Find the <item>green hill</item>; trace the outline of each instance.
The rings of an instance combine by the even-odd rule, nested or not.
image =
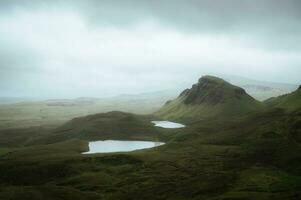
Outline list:
[[[269,99],[265,101],[265,105],[266,104],[271,107],[280,108],[281,108],[289,112],[300,111],[301,109],[301,85],[297,90],[289,94],[284,95],[274,98]]]
[[[203,119],[236,116],[248,113],[254,111],[258,110],[262,105],[252,97],[246,93],[244,89],[230,84],[222,79],[216,77],[210,76],[205,76],[200,78],[198,82],[192,86],[192,88],[184,90],[175,100],[169,101],[157,112],[155,114],[160,117],[167,119],[177,120],[184,121],[195,121]]]
[[[58,142],[76,138],[86,140],[94,140],[117,139],[126,139],[137,140],[141,139],[146,140],[158,140],[158,130],[151,122],[153,116],[147,115],[137,115],[135,114],[116,111],[106,113],[102,113],[75,118],[53,130],[51,134],[46,137],[42,137],[32,141],[31,144],[42,143],[46,143],[46,144]]]
[[[168,103],[163,109],[171,103],[183,107],[192,107],[181,119],[186,119],[193,114],[200,116],[208,111],[208,115],[213,113],[224,118],[214,117],[201,120],[190,123],[183,129],[163,129],[152,125],[153,116],[118,112],[103,113],[76,118],[55,129],[39,127],[20,129],[0,130],[0,166],[0,199],[21,200],[59,200],[78,199],[82,200],[99,199],[113,200],[118,199],[133,200],[137,199],[152,200],[172,199],[195,200],[228,200],[232,199],[265,200],[301,199],[301,112],[296,112],[300,107],[300,90],[268,101],[263,104],[257,102],[240,88],[232,85],[218,78],[206,76],[190,89],[185,91],[175,100]],[[152,140],[164,141],[165,145],[155,148],[130,152],[97,154],[88,155],[80,153],[88,149],[88,141],[97,139]]]

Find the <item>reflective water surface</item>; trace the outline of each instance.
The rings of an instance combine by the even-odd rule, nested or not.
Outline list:
[[[153,121],[151,122],[155,124],[155,126],[165,128],[183,128],[186,126],[182,124],[169,121]]]
[[[89,151],[87,152],[82,153],[84,154],[103,153],[122,152],[127,152],[136,150],[141,149],[145,149],[159,146],[164,144],[166,144],[162,142],[142,141],[131,141],[113,140],[106,140],[102,141],[93,141],[89,142]]]

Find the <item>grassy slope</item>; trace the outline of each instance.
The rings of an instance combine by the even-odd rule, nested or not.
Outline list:
[[[183,104],[183,97],[180,97],[164,106],[162,109],[156,112],[156,116],[161,117],[165,119],[170,119],[187,122],[192,121],[202,120],[207,118],[221,118],[229,116],[241,115],[258,110],[262,106],[259,102],[255,103],[254,102],[250,103],[246,98],[246,101],[238,101],[235,99],[231,99],[225,103],[213,106],[204,104],[202,105],[189,105]]]
[[[6,142],[0,144],[0,171],[5,173],[0,173],[0,199],[17,199],[28,200],[51,199],[55,200],[72,199],[152,199],[193,199],[197,200],[238,199],[252,199],[256,200],[273,199],[301,199],[301,149],[300,145],[301,125],[301,113],[295,110],[291,112],[280,108],[271,108],[247,115],[230,118],[208,119],[188,124],[186,128],[173,130],[154,128],[149,121],[153,117],[116,112],[89,116],[85,118],[76,119],[54,131],[42,131],[37,133],[27,129],[23,132],[32,137],[31,142],[25,142],[17,137],[22,135],[22,130],[2,133],[7,136]],[[120,139],[157,139],[165,141],[167,144],[156,148],[125,153],[86,155],[79,154],[87,149],[87,139],[103,139],[109,136]]]
[[[79,153],[86,150],[87,141],[70,139],[58,143],[27,146],[14,149],[9,153],[2,154],[0,160],[0,170],[4,172],[0,176],[0,197],[15,199],[72,199],[76,195],[83,199],[97,198],[102,199],[289,199],[298,195],[301,187],[301,151],[300,146],[293,136],[297,133],[300,134],[300,129],[287,129],[296,120],[300,119],[300,115],[284,113],[282,110],[276,109],[233,119],[206,120],[190,124],[186,129],[168,130],[157,130],[156,138],[164,138],[167,144],[153,149],[137,151],[130,153],[83,155]],[[136,130],[137,125],[146,130],[150,128],[146,119],[123,113],[113,113],[97,115],[88,117],[86,123],[98,124],[93,118],[97,118],[99,125],[112,124],[123,127],[123,119],[127,119],[127,130],[132,130]],[[139,139],[150,139],[148,134],[142,134]],[[127,137],[126,133],[121,137]],[[131,139],[130,131],[128,137]]]
[[[77,138],[86,140],[115,139],[128,139],[137,140],[141,139],[148,140],[158,140],[158,128],[154,127],[151,121],[153,117],[146,115],[139,115],[114,111],[113,112],[97,114],[93,115],[89,115],[85,117],[76,118],[53,130],[49,136],[37,138],[37,139],[31,143],[52,143],[69,139]]]
[[[270,99],[265,102],[268,105],[272,107],[282,108],[290,112],[298,110],[301,110],[301,89],[298,90],[292,93],[280,96],[280,97]]]
[[[215,83],[205,90],[202,90],[201,92],[205,98],[210,99],[212,95],[215,95],[218,91],[222,93],[222,102],[216,104],[206,103],[206,102],[198,104],[188,104],[184,103],[188,96],[184,95],[181,95],[176,99],[172,101],[165,104],[159,111],[155,113],[158,117],[169,119],[184,121],[186,122],[191,121],[196,121],[211,118],[215,118],[232,117],[236,115],[244,115],[250,112],[256,111],[262,108],[262,104],[251,97],[247,94],[243,94],[238,99],[236,96],[235,91],[240,88],[232,85],[219,78],[207,76],[205,78]]]

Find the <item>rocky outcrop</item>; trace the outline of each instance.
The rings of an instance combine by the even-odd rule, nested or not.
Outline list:
[[[184,97],[184,103],[187,104],[202,104],[204,103],[213,105],[221,103],[223,103],[229,95],[233,95],[234,98],[238,98],[238,99],[242,98],[240,97],[247,94],[246,93],[244,89],[234,86],[223,80],[219,78],[211,76],[205,76],[201,78],[200,78],[197,84],[194,84],[191,89],[187,89],[183,91],[180,95],[180,97]]]

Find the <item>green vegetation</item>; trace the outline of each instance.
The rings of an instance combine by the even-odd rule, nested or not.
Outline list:
[[[93,140],[116,139],[125,139],[138,140],[142,139],[147,140],[158,140],[158,128],[154,127],[150,122],[153,118],[152,116],[144,115],[139,115],[114,111],[115,112],[103,113],[99,114],[91,115],[84,117],[76,118],[53,130],[53,132],[47,136],[37,137],[36,140],[32,140],[31,144],[36,143],[52,143],[76,138],[86,140]]]
[[[17,128],[25,128],[35,126],[48,126],[55,127],[77,117],[116,110],[140,114],[150,114],[159,109],[168,99],[172,97],[172,94],[163,91],[155,93],[127,96],[127,95],[109,98],[100,98],[102,99],[92,98],[64,99],[41,101],[23,102],[11,104],[0,104],[0,129]]]
[[[283,95],[277,98],[272,98],[267,100],[266,102],[269,106],[273,107],[282,108],[290,112],[293,111],[300,109],[301,109],[301,89],[299,86],[299,89],[294,92],[290,94]]]
[[[250,112],[256,111],[262,108],[261,103],[257,101],[250,96],[241,88],[234,86],[219,78],[210,76],[203,76],[197,84],[193,85],[191,89],[188,89],[182,92],[180,96],[176,99],[172,101],[166,103],[156,114],[158,116],[167,119],[179,120],[187,122],[192,121],[196,121],[211,118],[226,118],[240,115],[244,115]]]
[[[119,112],[113,112],[91,115],[74,119],[56,128],[46,127],[0,130],[0,199],[17,200],[32,200],[49,199],[53,200],[78,199],[82,200],[99,199],[121,199],[128,200],[139,199],[152,200],[156,199],[179,200],[187,199],[198,200],[222,200],[238,199],[263,200],[270,199],[277,200],[301,198],[301,113],[298,101],[294,101],[296,106],[287,108],[277,105],[289,105],[285,101],[298,100],[294,93],[272,100],[282,104],[267,102],[260,104],[243,93],[240,99],[233,104],[232,92],[233,87],[220,80],[213,80],[223,84],[227,91],[223,99],[224,103],[215,102],[215,106],[208,108],[208,113],[214,110],[217,115],[224,115],[224,117],[212,117],[192,121],[188,123],[187,118],[176,118],[180,121],[186,121],[187,127],[182,129],[166,129],[154,127],[150,121],[154,119],[161,119],[157,116],[141,115]],[[157,140],[166,142],[166,144],[155,148],[135,151],[128,153],[116,153],[85,155],[80,153],[87,150],[88,141],[100,139],[124,139]],[[185,106],[201,106],[197,105],[183,105],[182,110],[188,113],[193,112],[197,113],[195,109],[185,111]],[[197,98],[192,102],[207,101],[207,94],[204,100]],[[175,108],[169,111],[171,115],[179,111]],[[252,110],[246,109],[255,105],[256,109]],[[231,107],[238,110],[229,112]],[[238,114],[239,108],[245,111]],[[208,88],[215,91],[220,89]],[[222,105],[228,106],[222,109]],[[197,112],[203,112],[203,108]]]

